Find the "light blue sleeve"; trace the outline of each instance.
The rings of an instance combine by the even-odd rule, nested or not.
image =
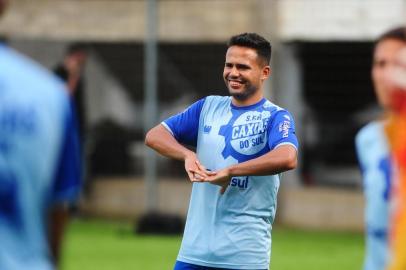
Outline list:
[[[391,157],[386,148],[386,140],[382,130],[375,125],[368,125],[359,131],[355,139],[355,147],[359,165],[364,182],[364,188],[367,189],[367,177],[371,177],[375,179],[381,179],[385,182],[381,197],[386,201],[388,201],[390,195],[392,174],[393,174]],[[370,185],[369,189],[377,187],[376,183],[375,185]],[[373,144],[369,143],[373,140]]]
[[[188,145],[196,147],[199,127],[199,120],[202,109],[205,99],[203,98],[194,103],[182,112],[171,117],[163,121],[162,123],[172,134],[178,142]]]
[[[82,167],[80,146],[78,134],[78,130],[76,121],[76,117],[72,108],[72,104],[68,104],[65,120],[65,124],[64,137],[62,141],[59,160],[54,182],[52,193],[52,203],[65,202],[73,203],[79,196],[82,180]]]
[[[280,110],[275,113],[275,115],[271,121],[271,125],[269,127],[268,144],[270,149],[272,150],[282,145],[291,145],[297,149],[298,149],[298,141],[296,136],[295,129],[294,119],[288,111],[284,110]]]
[[[365,166],[362,153],[362,149],[361,144],[362,146],[361,139],[362,141],[361,134],[360,132],[356,135],[355,140],[355,146],[356,154],[360,170],[363,176],[364,176],[365,168]]]

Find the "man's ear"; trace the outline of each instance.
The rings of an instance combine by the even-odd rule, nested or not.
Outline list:
[[[264,80],[268,79],[271,75],[272,71],[271,67],[268,64],[266,67],[265,65],[262,69],[262,74],[261,79]]]

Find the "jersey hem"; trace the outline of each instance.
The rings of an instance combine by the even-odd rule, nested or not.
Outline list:
[[[55,196],[52,197],[51,203],[54,204],[59,204],[63,203],[72,204],[76,203],[80,195],[80,187],[73,187],[67,190],[68,191],[57,192]]]
[[[187,263],[193,264],[201,266],[217,268],[221,268],[240,269],[252,270],[259,269],[267,269],[269,268],[269,264],[238,264],[218,263],[208,262],[199,260],[186,258],[182,256],[178,255],[177,260],[182,262]]]
[[[292,143],[288,142],[284,142],[279,144],[278,144],[272,149],[275,149],[281,146],[285,145],[289,145],[293,146],[296,150],[297,152],[298,150],[298,149],[296,145]]]

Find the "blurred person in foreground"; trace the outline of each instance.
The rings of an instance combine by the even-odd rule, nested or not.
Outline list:
[[[390,99],[390,86],[385,77],[386,72],[395,64],[396,56],[399,52],[406,44],[406,34],[404,28],[395,28],[381,35],[377,40],[375,44],[373,53],[372,76],[373,85],[379,104],[383,110],[381,118],[370,123],[361,129],[356,136],[356,148],[364,180],[364,191],[366,203],[365,215],[366,247],[366,254],[364,264],[364,270],[382,270],[386,268],[388,262],[389,256],[388,232],[389,228],[389,211],[391,192],[393,181],[393,166],[384,128],[387,123],[388,117],[392,110]]]
[[[295,133],[293,118],[290,113],[264,98],[264,82],[270,75],[271,44],[265,39],[254,33],[245,33],[231,37],[226,54],[223,78],[231,96],[208,96],[196,102],[182,112],[171,117],[149,131],[146,137],[146,144],[165,156],[184,161],[186,171],[193,186],[183,239],[174,270],[202,269],[268,269],[270,261],[271,243],[271,230],[276,210],[276,200],[280,173],[296,168],[298,143]],[[196,152],[191,150],[183,145],[196,147]]]
[[[45,69],[26,57],[0,43],[0,270],[48,270],[57,268],[64,227],[67,221],[67,205],[77,199],[80,183],[80,158],[75,123],[72,114],[68,96],[63,83]],[[0,0],[0,10],[7,4],[5,0]]]
[[[80,137],[83,145],[84,143],[86,127],[86,115],[85,100],[84,77],[83,73],[86,63],[88,55],[88,51],[87,46],[79,43],[75,43],[68,46],[63,61],[54,68],[54,73],[59,77],[66,83],[66,87],[76,110],[76,114],[78,119]]]
[[[391,105],[392,111],[386,129],[392,154],[397,170],[395,177],[396,183],[393,188],[391,211],[390,239],[391,257],[388,268],[390,270],[402,270],[406,269],[406,46],[404,46],[397,55],[395,59],[395,64],[387,71],[386,76],[387,82],[390,86],[391,92]],[[404,33],[406,36],[406,28],[403,28]]]

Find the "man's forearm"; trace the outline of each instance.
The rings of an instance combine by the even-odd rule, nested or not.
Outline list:
[[[162,124],[160,124],[150,130],[147,134],[145,140],[145,144],[159,153],[167,157],[173,158],[179,160],[185,160],[187,156],[193,153],[192,151],[188,149],[184,146],[179,143]]]
[[[237,176],[260,175],[271,175],[276,174],[296,168],[297,162],[297,154],[296,149],[289,145],[283,145],[272,151],[264,155],[254,159],[248,161],[233,165],[228,168],[230,176]]]

